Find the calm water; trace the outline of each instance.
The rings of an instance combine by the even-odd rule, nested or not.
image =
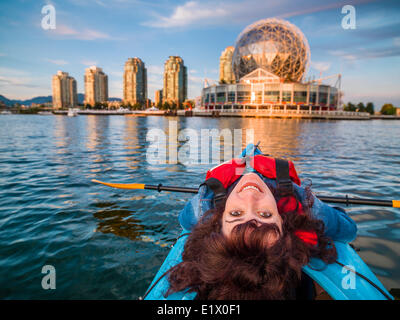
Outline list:
[[[0,298],[16,299],[136,299],[144,293],[180,232],[177,215],[190,195],[142,190],[130,191],[113,189],[91,183],[91,179],[129,183],[136,182],[191,186],[196,187],[202,182],[210,165],[193,165],[189,167],[181,164],[151,165],[146,162],[146,151],[149,145],[145,138],[149,129],[158,128],[168,132],[169,120],[177,120],[179,129],[192,128],[200,134],[201,129],[254,128],[255,141],[261,140],[261,151],[279,157],[286,157],[294,161],[300,177],[311,179],[315,192],[326,195],[346,195],[389,199],[400,199],[400,121],[315,121],[272,119],[233,119],[102,116],[77,116],[2,115],[0,119]],[[358,225],[359,232],[355,245],[361,248],[360,254],[387,288],[400,288],[400,209],[359,206],[352,206],[348,210]],[[43,290],[41,286],[43,265],[53,265],[56,270],[56,290]]]

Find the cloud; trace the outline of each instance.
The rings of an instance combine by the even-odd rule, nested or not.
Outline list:
[[[181,5],[176,6],[170,15],[163,15],[158,12],[153,12],[153,16],[151,20],[146,21],[141,25],[158,28],[174,28],[188,26],[193,26],[200,27],[212,25],[242,24],[269,17],[288,18],[301,15],[336,9],[346,5],[348,1],[329,0],[325,0],[322,6],[320,0],[311,0],[302,3],[301,10],[294,10],[293,1],[290,0],[270,1],[248,0],[237,2],[225,0],[217,3],[214,1],[189,1]],[[353,0],[351,5],[356,5],[375,1],[377,0]]]
[[[180,27],[212,20],[218,21],[219,18],[225,17],[229,15],[228,8],[224,5],[218,7],[214,4],[207,3],[203,2],[201,3],[194,1],[189,1],[182,5],[176,7],[173,12],[171,16],[161,16],[156,13],[156,18],[149,21],[143,23],[142,25],[159,28],[169,28]]]
[[[82,64],[86,66],[95,66],[99,63],[97,61],[89,60],[82,60],[81,63]]]
[[[102,39],[103,40],[107,40],[112,39],[112,37],[105,33],[96,30],[90,29],[84,29],[81,31],[79,31],[73,28],[66,25],[61,24],[57,24],[56,29],[52,30],[51,29],[51,34],[54,34],[60,36],[64,38],[68,38],[80,40],[89,40],[89,41]]]
[[[321,72],[325,72],[329,70],[331,66],[331,63],[329,62],[324,62],[320,61],[320,62],[315,61],[311,61],[311,67]]]
[[[17,87],[34,88],[39,87],[36,83],[34,78],[32,78],[30,74],[22,70],[3,67],[0,67],[0,88],[6,89],[12,87]]]
[[[145,68],[147,68],[147,72],[150,74],[161,75],[163,75],[164,69],[164,67],[162,66],[152,65],[150,65]]]
[[[352,62],[359,60],[372,59],[400,56],[400,47],[390,46],[392,47],[370,48],[359,48],[354,50],[350,53],[346,51],[340,50],[334,50],[328,52],[335,56],[342,58],[347,61]]]
[[[123,77],[123,71],[109,71],[108,74],[113,76],[116,77]]]
[[[64,60],[60,59],[54,59],[56,60],[50,59],[46,59],[46,61],[47,61],[54,64],[59,65],[64,65],[68,64],[68,62]]]
[[[195,83],[198,84],[202,84],[204,80],[202,77],[194,76],[189,74],[188,78],[189,82]]]

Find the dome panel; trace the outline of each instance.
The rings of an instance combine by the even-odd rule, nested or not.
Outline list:
[[[236,79],[239,79],[258,68],[262,68],[280,77],[287,81],[301,81],[304,75],[307,70],[310,58],[310,51],[307,40],[299,28],[284,20],[276,19],[272,18],[258,21],[244,29],[237,39],[232,61],[232,66]]]

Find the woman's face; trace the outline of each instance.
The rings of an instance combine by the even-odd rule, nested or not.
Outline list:
[[[282,235],[282,219],[278,211],[275,199],[273,195],[267,186],[256,173],[248,173],[242,177],[230,194],[226,202],[225,209],[222,218],[222,231],[225,236],[229,238],[232,231],[235,226],[254,219],[258,225],[265,223],[272,224],[276,224]],[[273,239],[269,239],[271,246],[277,239],[275,236]]]

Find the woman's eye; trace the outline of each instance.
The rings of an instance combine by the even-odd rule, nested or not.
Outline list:
[[[260,216],[264,218],[268,218],[272,216],[273,215],[269,212],[260,212]]]
[[[239,211],[231,211],[230,214],[232,216],[236,216],[234,217],[239,216],[241,215],[241,212]]]

